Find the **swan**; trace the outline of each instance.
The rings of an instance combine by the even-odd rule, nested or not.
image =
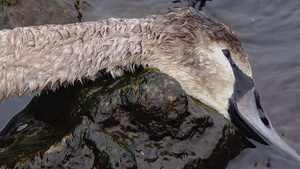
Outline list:
[[[272,145],[289,154],[300,161],[299,155],[283,141],[273,128],[260,103],[259,96],[254,87],[251,68],[241,43],[235,33],[223,24],[211,20],[202,12],[196,11],[192,8],[175,8],[164,14],[156,15],[140,19],[118,19],[114,18],[93,22],[77,23],[65,25],[49,25],[26,27],[20,27],[9,30],[0,30],[0,101],[13,96],[35,91],[40,92],[45,89],[54,90],[63,85],[72,84],[76,81],[81,81],[86,78],[94,79],[100,70],[110,73],[113,77],[120,76],[126,71],[134,71],[136,65],[156,68],[174,78],[178,81],[186,93],[215,109],[227,119],[231,120],[250,138],[266,145]]]

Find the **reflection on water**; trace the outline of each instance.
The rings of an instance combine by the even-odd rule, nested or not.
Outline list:
[[[246,51],[250,57],[256,88],[260,94],[263,106],[278,133],[282,133],[292,147],[300,154],[300,135],[298,128],[300,121],[300,106],[299,102],[300,94],[300,53],[299,49],[300,39],[300,24],[299,20],[300,12],[300,1],[260,0],[247,0],[242,3],[237,3],[233,0],[216,0],[211,2],[207,2],[203,10],[213,19],[224,23],[233,28],[243,43]],[[129,18],[136,17],[142,17],[163,12],[175,5],[169,0],[142,0],[138,1],[130,0],[108,0],[96,1],[94,0],[89,11],[83,13],[82,21],[98,20],[113,17],[125,17]],[[21,102],[14,99],[0,103],[0,130],[4,126],[8,119],[17,112],[12,108],[25,106],[30,98],[26,97]],[[251,156],[251,149],[249,154],[244,152],[244,160]],[[184,2],[175,4],[177,6],[184,6],[188,4]]]

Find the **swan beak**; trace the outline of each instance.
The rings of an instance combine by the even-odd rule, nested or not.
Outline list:
[[[264,112],[260,103],[260,99],[258,94],[253,87],[242,95],[237,96],[230,100],[229,110],[228,111],[231,119],[235,124],[247,137],[265,145],[274,146],[286,153],[291,155],[300,161],[300,157],[293,149],[288,146],[276,132],[273,128],[267,116]]]

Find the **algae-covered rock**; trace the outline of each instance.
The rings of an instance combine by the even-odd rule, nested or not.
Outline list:
[[[62,88],[55,92],[43,92],[40,97],[35,97],[31,102],[21,113],[14,117],[8,125],[0,134],[0,166],[10,168],[16,167],[25,168],[144,168],[225,168],[231,159],[238,155],[243,150],[245,141],[243,136],[225,119],[214,110],[200,103],[186,94],[176,80],[154,69],[139,69],[133,74],[128,74],[114,79],[108,76],[102,76],[94,81],[88,81],[83,85],[79,83],[67,88]]]

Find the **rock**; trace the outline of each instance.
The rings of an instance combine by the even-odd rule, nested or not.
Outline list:
[[[102,76],[93,81],[88,81],[83,84],[79,83],[56,91],[43,92],[40,97],[35,97],[27,107],[15,117],[11,121],[0,134],[0,166],[10,168],[98,168],[225,168],[231,159],[237,156],[246,146],[246,139],[235,129],[231,123],[220,115],[214,110],[187,95],[175,79],[154,69],[139,69],[133,74],[129,73],[114,79],[107,75]]]
[[[62,24],[73,23],[81,21],[82,13],[81,8],[85,9],[90,5],[85,1],[81,2],[80,0],[37,0],[0,0],[0,29],[9,29],[17,27],[30,26],[48,24]]]

